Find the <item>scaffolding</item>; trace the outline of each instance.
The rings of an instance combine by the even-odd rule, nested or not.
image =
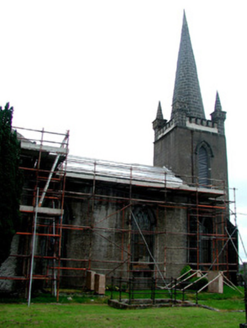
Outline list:
[[[237,273],[237,259],[228,257],[229,239],[228,230],[236,243],[236,236],[234,229],[229,222],[229,212],[226,187],[222,181],[212,181],[203,187],[198,182],[187,184],[181,177],[177,177],[169,169],[140,165],[134,165],[97,160],[68,155],[69,132],[63,134],[38,130],[16,128],[21,144],[21,168],[24,178],[24,185],[20,210],[23,220],[23,231],[18,231],[18,253],[10,255],[17,263],[15,274],[6,276],[2,275],[0,279],[21,281],[27,296],[32,282],[42,286],[46,285],[59,300],[60,286],[76,285],[82,287],[85,281],[86,271],[93,270],[105,274],[108,279],[112,276],[129,278],[133,276],[140,279],[150,277],[167,279],[169,269],[180,257],[187,257],[185,263],[198,270],[206,271],[210,269],[222,271],[229,277]],[[182,216],[187,216],[180,227],[176,226]],[[104,211],[99,210],[104,206]]]
[[[22,171],[23,183],[23,189],[20,207],[20,211],[22,218],[22,231],[16,232],[15,241],[19,246],[15,255],[12,252],[10,256],[16,265],[15,276],[10,275],[6,276],[2,275],[0,279],[21,281],[27,295],[31,285],[30,282],[35,281],[49,280],[53,282],[51,285],[55,293],[59,288],[62,229],[62,223],[63,213],[67,158],[68,152],[69,133],[63,134],[39,130],[16,128],[21,148],[21,159],[20,170]],[[46,274],[34,273],[39,271],[38,267],[41,266],[43,261],[47,261]],[[45,255],[41,255],[37,245],[45,245],[46,248]],[[54,242],[53,253],[49,254],[49,243]],[[58,173],[58,168],[62,165],[65,168]],[[21,134],[25,132],[25,137]]]

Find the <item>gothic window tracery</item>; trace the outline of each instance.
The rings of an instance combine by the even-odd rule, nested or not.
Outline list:
[[[155,219],[153,214],[149,208],[145,207],[138,207],[133,211],[132,218],[132,243],[131,247],[132,255],[132,269],[137,272],[138,271],[145,271],[149,276],[149,272],[153,266],[150,262],[154,262],[152,258],[154,249],[154,244],[155,240],[154,237]],[[151,252],[152,256],[149,256]]]

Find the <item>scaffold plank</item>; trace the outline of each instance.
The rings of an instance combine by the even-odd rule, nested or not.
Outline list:
[[[67,149],[62,147],[55,147],[44,145],[40,146],[42,145],[34,143],[31,142],[21,141],[21,147],[22,149],[33,150],[39,151],[41,150],[50,153],[58,154],[62,154],[67,155]]]
[[[40,214],[45,214],[58,216],[63,215],[64,211],[65,210],[59,209],[50,208],[44,207],[37,207],[37,212]],[[35,211],[35,207],[26,205],[20,205],[20,211],[23,212],[31,213]]]

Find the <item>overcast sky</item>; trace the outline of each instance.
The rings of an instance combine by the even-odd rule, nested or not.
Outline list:
[[[236,189],[238,215],[237,220],[243,239],[247,243],[247,210],[246,199],[247,189],[246,164],[247,156],[245,151],[247,112],[245,97],[247,90],[247,57],[246,34],[247,30],[246,9],[246,0],[181,1],[149,0],[66,0],[0,0],[0,41],[1,45],[0,62],[0,105],[4,106],[7,101],[15,108],[13,125],[23,127],[59,132],[70,130],[70,154],[130,163],[153,164],[153,138],[152,122],[155,118],[159,99],[162,105],[164,118],[170,119],[173,90],[182,23],[183,11],[185,9],[195,56],[205,111],[208,120],[214,108],[215,96],[218,89],[223,110],[227,112],[226,131],[228,150],[229,186]]]

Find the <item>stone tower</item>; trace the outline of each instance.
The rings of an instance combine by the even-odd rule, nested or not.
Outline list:
[[[186,17],[184,12],[180,45],[178,57],[176,75],[170,120],[164,120],[160,101],[158,105],[157,116],[153,123],[153,128],[155,133],[154,150],[154,166],[165,166],[170,169],[177,175],[181,176],[186,183],[193,183],[197,185],[208,187],[223,182],[227,191],[228,185],[227,160],[226,141],[224,127],[224,123],[226,116],[226,112],[222,111],[219,95],[217,91],[214,110],[211,116],[211,120],[207,120],[205,116],[195,61]]]

